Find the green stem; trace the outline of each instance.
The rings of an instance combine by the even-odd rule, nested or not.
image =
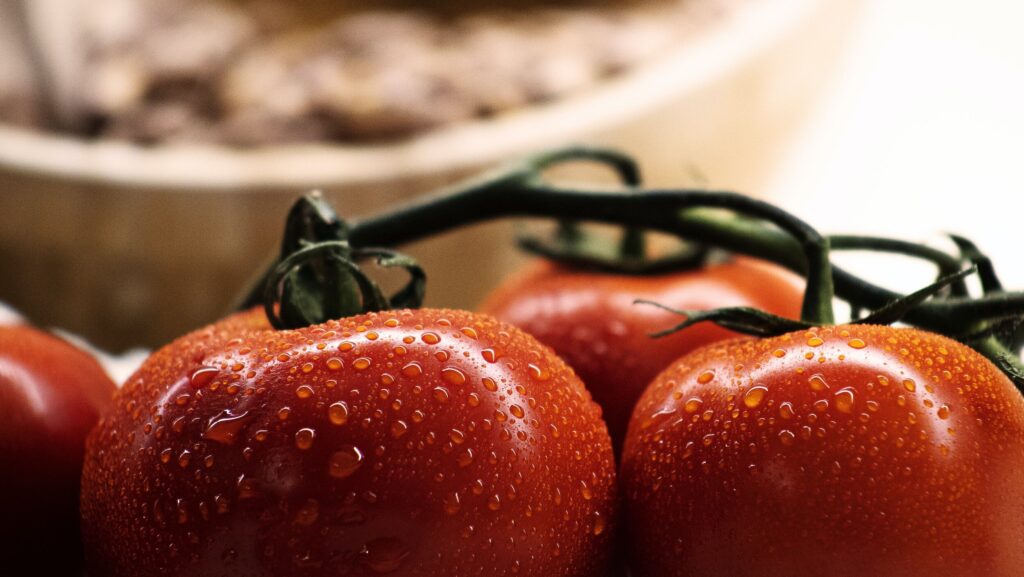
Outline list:
[[[833,291],[828,242],[809,225],[773,205],[735,193],[687,190],[617,191],[594,191],[566,189],[535,182],[529,170],[518,171],[512,170],[498,178],[477,181],[456,189],[451,189],[378,217],[374,217],[352,224],[349,238],[354,246],[377,245],[392,246],[412,241],[463,225],[509,216],[588,220],[663,231],[685,238],[706,239],[690,225],[704,221],[688,209],[721,208],[769,221],[785,231],[773,237],[772,246],[749,246],[748,239],[726,234],[723,247],[733,249],[732,243],[747,245],[745,253],[777,261],[784,253],[787,266],[806,273],[808,286],[802,311],[803,320],[820,324],[834,323],[831,300]],[[727,232],[709,222],[712,232]],[[791,249],[795,243],[800,252],[792,256]]]

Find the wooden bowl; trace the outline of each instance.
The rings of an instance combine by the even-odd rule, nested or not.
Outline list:
[[[695,169],[714,186],[756,192],[804,110],[810,106],[839,49],[858,2],[854,0],[745,0],[665,55],[581,93],[490,119],[449,126],[402,142],[379,145],[308,144],[240,150],[211,146],[140,146],[114,141],[91,141],[0,125],[0,252],[5,274],[0,277],[0,300],[8,300],[36,322],[64,327],[109,348],[158,344],[223,314],[233,295],[274,249],[289,205],[301,192],[321,187],[343,215],[364,215],[451,183],[492,164],[533,151],[581,141],[618,147],[640,157],[648,183],[661,186],[692,184]],[[428,303],[435,306],[471,307],[521,259],[512,248],[509,223],[481,225],[407,247],[431,272]]]

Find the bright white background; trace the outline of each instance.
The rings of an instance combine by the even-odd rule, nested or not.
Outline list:
[[[955,231],[971,237],[994,257],[1007,288],[1024,289],[1024,69],[1024,3],[1013,0],[866,0],[851,40],[820,103],[800,127],[797,138],[765,190],[765,195],[826,231],[874,233],[917,240],[941,241],[942,231]],[[927,268],[907,267],[906,261],[856,258],[845,262],[871,278],[906,290],[924,281]]]

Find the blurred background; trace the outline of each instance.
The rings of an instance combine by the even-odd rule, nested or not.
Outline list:
[[[573,142],[613,145],[638,156],[649,185],[728,188],[771,199],[829,232],[869,232],[939,243],[945,230],[972,236],[1001,263],[1007,285],[1024,286],[1024,266],[1015,267],[1015,198],[1024,180],[1014,161],[1024,129],[1024,39],[1017,33],[1024,9],[1008,2],[937,3],[920,0],[519,0],[287,2],[267,0],[0,0],[0,297],[40,324],[64,327],[112,350],[155,345],[223,315],[233,296],[275,250],[289,203],[308,189],[321,188],[345,216],[369,215],[522,154]],[[408,247],[431,273],[428,305],[470,307],[523,260],[512,247],[512,223],[480,225]],[[899,259],[859,260],[843,255],[844,263],[893,288],[914,289],[929,273]],[[567,178],[608,178],[574,169]]]

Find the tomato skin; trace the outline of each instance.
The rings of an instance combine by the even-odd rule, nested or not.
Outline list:
[[[608,562],[614,512],[614,457],[599,409],[565,363],[525,333],[487,317],[463,311],[420,310],[369,314],[293,331],[271,331],[260,311],[245,313],[184,337],[154,354],[116,397],[116,408],[91,435],[83,479],[83,521],[90,571],[109,577],[183,575],[198,576],[460,576],[477,574],[581,577],[602,574]],[[203,367],[214,367],[195,384],[191,375]]]
[[[728,306],[751,306],[789,317],[799,316],[802,294],[795,277],[776,267],[748,259],[738,259],[698,270],[662,275],[637,277],[571,270],[548,262],[540,262],[497,289],[479,309],[519,327],[554,349],[579,375],[603,410],[616,450],[622,446],[633,407],[649,382],[674,360],[698,347],[736,335],[708,322],[655,340],[649,334],[674,326],[681,321],[679,315],[648,305],[635,305],[635,299],[646,299],[679,309],[703,310]]]
[[[1009,577],[1019,575],[1024,562],[1024,401],[1007,377],[977,352],[945,337],[917,330],[870,326],[841,326],[759,340],[735,340],[707,347],[679,360],[655,380],[637,405],[625,447],[621,474],[633,568],[637,577],[699,577],[718,575],[741,577],[893,577],[911,575],[955,575],[959,577]]]
[[[0,476],[0,549],[6,568],[14,574],[73,574],[82,567],[82,559],[78,520],[78,488],[86,435],[99,419],[100,411],[110,403],[115,387],[94,357],[61,339],[25,325],[0,327],[0,469],[4,474]]]

